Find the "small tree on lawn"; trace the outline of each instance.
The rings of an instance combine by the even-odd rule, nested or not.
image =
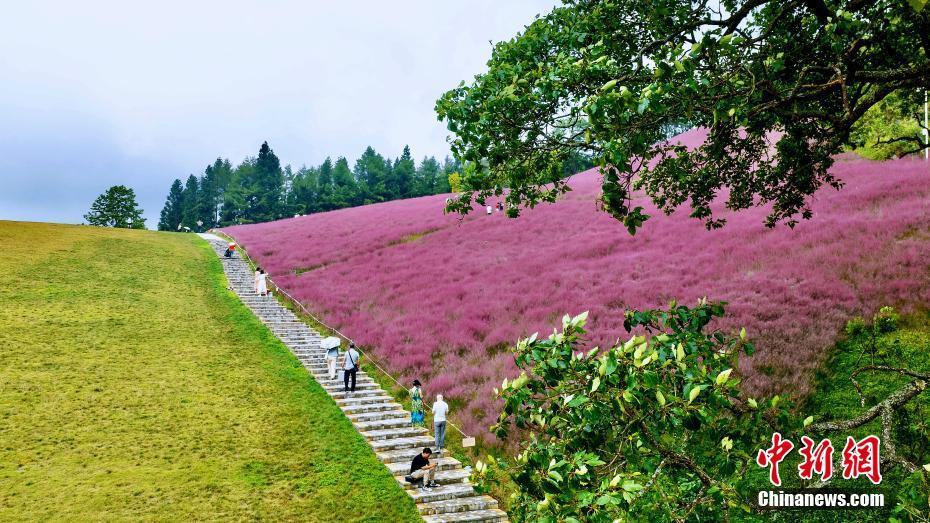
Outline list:
[[[143,211],[138,206],[134,192],[131,188],[121,185],[117,185],[109,188],[94,201],[89,212],[83,216],[90,225],[120,228],[145,229],[145,220],[141,215]]]

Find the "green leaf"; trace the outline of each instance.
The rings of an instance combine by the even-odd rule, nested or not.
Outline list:
[[[693,387],[690,392],[689,395],[689,403],[693,402],[698,396],[699,395],[701,391],[699,387]]]
[[[563,476],[562,478],[561,474],[556,471],[552,470],[551,469],[548,473],[549,477],[554,479],[554,480],[558,482],[562,482],[563,480]]]
[[[577,407],[589,401],[589,398],[586,396],[576,396],[572,400],[568,402],[567,406],[571,408]]]
[[[908,0],[909,5],[917,12],[920,13],[928,3],[928,0]]]
[[[717,376],[715,380],[716,385],[720,386],[726,382],[732,371],[732,368],[730,368],[720,372]]]
[[[661,391],[657,390],[656,393],[656,398],[660,406],[660,407],[664,407],[666,403],[666,400],[664,396]]]
[[[747,401],[751,408],[756,409],[758,408],[758,404],[756,400],[753,398],[749,398]]]
[[[606,91],[612,88],[617,84],[617,80],[615,79],[607,82],[602,86],[600,90],[602,91]]]
[[[806,427],[810,425],[813,421],[813,416],[809,416],[803,420],[803,426]]]
[[[599,377],[595,377],[592,383],[591,390],[592,393],[596,391],[599,387],[601,383],[601,382]]]
[[[571,324],[577,327],[584,326],[588,316],[588,311],[584,311],[576,316],[571,320]]]

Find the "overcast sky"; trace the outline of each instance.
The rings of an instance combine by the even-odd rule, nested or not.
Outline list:
[[[447,132],[432,110],[440,94],[483,70],[493,42],[512,37],[539,13],[548,12],[557,0],[309,1],[180,1],[138,2],[90,0],[76,1],[7,3],[0,17],[0,219],[79,223],[95,197],[113,183],[135,188],[150,228],[154,228],[171,181],[201,171],[219,155],[236,163],[256,151],[266,139],[285,165],[318,164],[327,156],[345,156],[353,163],[368,144],[386,156],[398,156],[407,143],[415,156],[448,154]]]

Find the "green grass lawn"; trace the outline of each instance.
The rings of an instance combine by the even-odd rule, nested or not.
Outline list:
[[[332,401],[280,342],[227,289],[221,265],[206,243],[191,235],[0,221],[0,499],[0,520],[191,520],[418,521],[414,505]]]

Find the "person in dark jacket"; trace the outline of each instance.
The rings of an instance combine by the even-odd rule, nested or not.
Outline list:
[[[437,486],[434,480],[437,464],[429,462],[432,452],[430,448],[424,448],[422,452],[414,457],[411,465],[409,477],[413,480],[422,480],[422,484],[420,488],[428,491]]]

